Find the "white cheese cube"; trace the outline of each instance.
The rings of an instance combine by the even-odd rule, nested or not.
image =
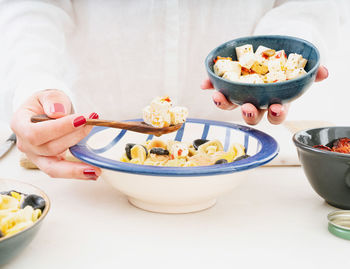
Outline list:
[[[255,55],[260,56],[261,56],[264,51],[269,50],[270,50],[270,48],[260,45],[255,52]]]
[[[256,54],[251,53],[247,53],[245,54],[244,54],[240,57],[239,62],[240,63],[242,67],[249,69],[250,69],[253,64],[254,64],[257,59],[258,58],[254,55]]]
[[[287,60],[287,56],[284,50],[278,50],[280,51],[276,51],[276,53],[268,59],[270,60],[274,60],[277,59],[275,60],[279,59],[284,67],[284,64],[285,66]]]
[[[270,59],[272,60],[268,60],[267,63],[268,69],[270,73],[280,72],[283,71],[284,67],[283,62],[282,63],[281,59]]]
[[[298,68],[305,68],[306,64],[307,64],[307,60],[303,58],[301,58],[298,65]]]
[[[278,71],[280,72],[270,72],[267,74],[266,75],[264,79],[266,81],[264,82],[271,83],[285,81],[287,79],[286,74],[282,71]]]
[[[250,53],[248,54],[253,54],[253,46],[251,44],[247,44],[239,47],[236,47],[236,54],[238,61],[241,61],[241,57],[244,55]]]
[[[292,70],[287,70],[286,75],[286,76],[288,80],[296,78],[301,76],[307,73],[303,68],[299,68]]]
[[[164,127],[170,126],[171,122],[171,118],[170,113],[168,113],[164,111],[160,112],[161,111],[156,111],[151,108],[151,106],[146,106],[143,110],[143,118],[144,122],[155,127],[161,128]]]
[[[174,143],[170,149],[170,153],[175,157],[173,158],[183,158],[187,156],[188,156],[189,151],[188,147],[185,143],[177,142],[179,143]]]
[[[264,83],[262,76],[261,76],[257,74],[252,74],[250,75],[245,75],[240,77],[240,82],[245,83],[254,83],[252,84]]]
[[[286,65],[285,65],[287,70],[294,70],[298,68],[299,66],[299,62],[301,61],[302,57],[301,55],[295,53],[291,53],[290,55],[289,53],[288,59],[286,63]]]
[[[221,76],[225,79],[232,81],[239,81],[240,75],[240,74],[235,73],[237,72],[225,72],[223,76]]]
[[[181,124],[179,123],[184,123],[188,115],[188,109],[184,107],[180,107],[178,106],[170,109],[171,123],[172,125]]]
[[[160,113],[169,113],[169,109],[172,107],[172,103],[171,99],[167,96],[163,96],[165,97],[157,97],[152,100],[150,105],[152,110],[156,111]]]
[[[218,60],[214,65],[214,70],[215,74],[219,76],[223,76],[225,72],[235,72],[239,74],[241,73],[241,66],[238,61],[222,60]]]

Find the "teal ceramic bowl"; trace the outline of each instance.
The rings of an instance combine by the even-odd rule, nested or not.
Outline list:
[[[325,145],[336,139],[344,137],[350,138],[350,127],[326,127],[322,128],[315,128],[301,131],[296,133],[293,137],[293,141],[297,149],[299,159],[301,163],[306,176],[312,187],[318,195],[322,197],[329,204],[338,208],[345,209],[350,209],[350,154],[332,152],[314,148],[315,145]]]
[[[320,56],[318,50],[314,45],[307,41],[299,38],[289,36],[269,35],[264,36],[252,36],[235,39],[227,42],[219,46],[210,52],[205,61],[206,68],[209,78],[215,89],[216,89],[225,95],[227,99],[236,104],[241,105],[245,103],[251,103],[260,108],[267,108],[269,105],[277,103],[282,104],[290,102],[301,96],[314,82],[320,62]],[[254,51],[261,45],[277,50],[285,50],[286,54],[295,53],[301,54],[308,61],[305,67],[306,74],[298,78],[281,82],[261,84],[256,84],[235,82],[224,79],[216,75],[213,70],[214,62],[217,56],[230,57],[234,60],[237,60],[235,48],[246,44],[253,44]]]
[[[11,236],[5,237],[0,238],[0,266],[4,265],[8,263],[23,251],[29,244],[35,236],[39,230],[43,221],[45,218],[50,208],[50,202],[48,196],[42,191],[36,187],[27,183],[22,182],[14,180],[0,179],[0,192],[7,191],[15,190],[25,194],[35,194],[42,197],[45,201],[45,207],[40,217],[33,225],[18,233]]]

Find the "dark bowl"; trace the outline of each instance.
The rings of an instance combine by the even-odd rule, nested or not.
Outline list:
[[[25,249],[34,238],[40,228],[42,223],[46,216],[50,208],[50,202],[48,196],[42,191],[36,187],[27,183],[22,182],[13,180],[0,179],[0,191],[8,191],[13,190],[18,191],[22,193],[29,194],[35,194],[41,196],[45,201],[45,207],[42,214],[36,222],[22,231],[17,233],[13,235],[0,238],[0,267],[3,265],[8,263]]]
[[[266,108],[270,105],[276,103],[282,104],[287,103],[301,96],[311,85],[315,80],[320,61],[319,53],[316,47],[308,41],[296,37],[273,35],[268,35],[264,36],[254,36],[238,38],[227,42],[219,46],[209,53],[205,61],[205,63],[209,78],[215,89],[221,92],[232,102],[239,105],[246,103],[251,103],[260,108]],[[235,82],[224,79],[216,75],[213,70],[214,60],[217,56],[230,57],[235,60],[237,60],[235,48],[246,44],[253,44],[254,51],[261,45],[277,50],[285,50],[286,54],[295,53],[301,54],[308,61],[305,67],[306,74],[298,78],[286,81],[273,83],[257,84]]]
[[[339,153],[313,148],[314,145],[325,145],[335,139],[346,137],[350,138],[350,127],[324,127],[305,130],[296,133],[293,137],[293,142],[297,148],[298,156],[307,177],[313,189],[329,204],[338,208],[345,209],[350,209],[350,154]]]

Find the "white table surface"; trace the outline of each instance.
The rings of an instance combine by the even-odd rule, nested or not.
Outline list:
[[[348,269],[350,265],[349,253],[350,242],[336,237],[327,231],[327,214],[335,209],[327,204],[313,191],[300,167],[264,167],[255,169],[252,176],[227,195],[220,197],[216,205],[208,210],[196,213],[175,215],[150,213],[136,208],[129,204],[125,196],[113,189],[103,180],[93,182],[65,179],[53,179],[38,170],[27,170],[19,166],[19,152],[15,148],[0,161],[0,177],[30,182],[45,191],[51,199],[52,206],[39,232],[28,248],[3,268],[109,268],[162,268],[332,268],[337,265]]]

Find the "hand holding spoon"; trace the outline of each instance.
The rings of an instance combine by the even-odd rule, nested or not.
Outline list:
[[[136,132],[155,135],[155,136],[159,136],[176,131],[182,127],[182,124],[178,124],[166,127],[159,128],[146,124],[145,122],[137,121],[124,122],[107,120],[97,119],[88,119],[87,117],[85,125],[89,125],[102,126],[121,129],[124,129]],[[36,115],[31,117],[31,121],[35,123],[50,120],[55,120],[45,115]]]

